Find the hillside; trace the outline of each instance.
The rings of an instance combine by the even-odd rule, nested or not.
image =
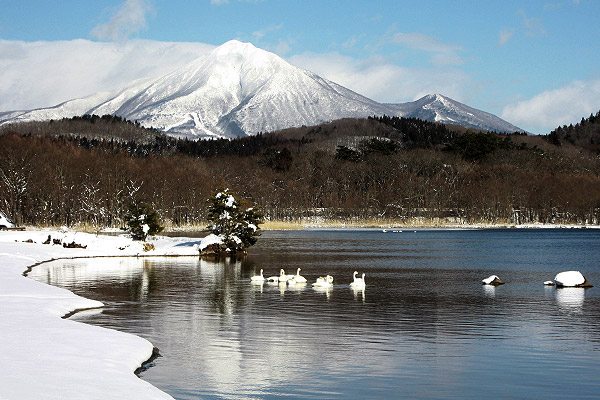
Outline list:
[[[101,116],[95,115],[84,115],[56,120],[22,122],[18,123],[7,124],[0,126],[0,135],[15,133],[19,135],[28,135],[42,137],[55,137],[59,136],[83,138],[90,140],[112,140],[120,142],[135,142],[141,144],[146,144],[154,141],[158,137],[166,138],[164,133],[156,130],[142,127],[140,124],[125,120],[118,116],[106,115]]]
[[[597,224],[600,219],[600,162],[596,156],[568,142],[559,147],[539,136],[503,135],[474,131],[458,134],[447,126],[408,118],[344,119],[324,124],[230,140],[195,141],[156,136],[146,143],[117,141],[113,139],[82,140],[70,130],[63,135],[23,135],[4,130],[0,137],[0,208],[19,224],[51,225],[122,226],[124,211],[130,202],[149,202],[171,226],[204,223],[205,199],[218,187],[227,187],[264,211],[269,220],[301,222],[336,221],[347,223],[425,224],[450,223],[493,223],[498,224],[553,223]],[[90,118],[82,123],[100,126]]]
[[[561,145],[566,142],[571,143],[575,145],[600,154],[600,110],[594,115],[590,115],[588,119],[582,118],[581,122],[573,125],[559,127],[551,132],[548,136],[548,140],[554,144]]]

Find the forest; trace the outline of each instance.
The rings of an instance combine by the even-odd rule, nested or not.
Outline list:
[[[110,116],[85,116],[61,120],[13,124],[0,127],[0,208],[20,225],[82,227],[92,229],[121,226],[129,204],[142,202],[151,205],[169,228],[204,225],[206,221],[206,201],[218,188],[228,188],[247,203],[261,208],[267,220],[297,223],[322,223],[419,225],[487,223],[496,224],[552,223],[559,224],[599,224],[600,215],[599,113],[574,126],[560,128],[545,136],[499,134],[428,122],[410,118],[384,117],[339,120],[310,127],[300,127],[231,140],[193,141],[173,138],[133,122]]]

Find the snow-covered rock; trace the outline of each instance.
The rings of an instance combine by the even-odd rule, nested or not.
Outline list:
[[[202,239],[197,249],[201,252],[210,246],[215,245],[221,245],[224,243],[223,238],[221,235],[209,234],[209,235]]]
[[[554,281],[557,287],[590,287],[592,286],[582,274],[578,271],[566,271],[559,273],[555,276]]]
[[[28,111],[0,112],[0,124],[21,121],[56,119],[85,114],[114,114],[129,120],[136,120],[144,126],[157,128],[175,136],[194,138],[221,137],[237,137],[304,125],[313,125],[346,117],[355,118],[379,115],[415,117],[427,120],[505,132],[522,131],[516,127],[491,114],[472,108],[441,95],[428,95],[414,102],[402,104],[384,104],[374,101],[313,73],[293,66],[275,54],[256,48],[251,44],[232,40],[216,48],[211,52],[168,74],[153,80],[139,80],[124,89],[91,95],[85,98],[67,101],[56,106]]]
[[[497,286],[505,283],[496,275],[492,275],[487,278],[482,280],[482,284],[487,285]]]

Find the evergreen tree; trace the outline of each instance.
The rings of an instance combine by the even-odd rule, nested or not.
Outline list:
[[[208,208],[208,214],[207,219],[211,223],[207,228],[211,233],[221,237],[226,248],[233,252],[243,251],[248,247],[255,244],[260,233],[259,225],[262,221],[263,214],[259,211],[253,208],[244,209],[243,204],[235,198],[228,188],[219,191],[212,197],[207,200]]]
[[[336,154],[335,158],[337,159],[350,161],[354,162],[358,162],[361,161],[361,153],[357,151],[346,146],[338,145],[336,150]]]
[[[146,240],[147,236],[151,235],[155,235],[161,232],[165,228],[160,225],[157,212],[147,205],[142,203],[131,203],[128,208],[125,218],[127,225],[124,229],[128,231],[134,240]]]
[[[386,140],[377,138],[373,138],[369,140],[364,140],[359,143],[359,148],[363,154],[378,153],[384,155],[390,155],[396,153],[398,148],[398,144],[392,140]]]

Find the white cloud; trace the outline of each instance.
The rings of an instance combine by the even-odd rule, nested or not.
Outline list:
[[[133,34],[145,29],[147,25],[146,18],[147,14],[153,11],[148,0],[127,0],[112,17],[108,22],[97,26],[91,31],[91,35],[97,39],[104,40],[120,41],[128,38]]]
[[[98,92],[122,88],[137,79],[163,75],[180,66],[185,64],[206,53],[215,46],[200,43],[170,42],[159,42],[144,40],[131,40],[124,42],[94,42],[82,39],[70,41],[44,42],[0,41],[0,111],[8,111],[52,106],[71,99],[82,97]]]
[[[543,36],[547,34],[547,32],[544,27],[542,23],[539,19],[535,18],[528,18],[524,10],[521,9],[516,12],[522,16],[522,25],[525,31],[527,36]]]
[[[521,22],[519,26],[501,30],[499,33],[499,37],[498,46],[503,46],[517,34],[520,36],[523,35],[530,37],[545,36],[547,32],[540,19],[528,17],[523,9],[519,9],[516,14],[521,16]],[[546,4],[543,8],[547,10],[551,7],[560,7],[560,4]]]
[[[272,25],[257,31],[253,32],[252,35],[256,40],[259,40],[269,33],[274,32],[279,30],[283,27],[283,23],[278,25]]]
[[[499,32],[499,39],[498,44],[499,46],[503,46],[511,39],[515,32],[515,30],[513,29],[504,29]]]
[[[342,46],[341,47],[345,49],[350,49],[354,47],[358,43],[358,39],[356,35],[354,35],[340,45]]]
[[[432,64],[436,66],[461,65],[465,63],[459,53],[463,49],[459,46],[449,45],[441,42],[435,37],[419,33],[395,33],[392,38],[392,43],[400,44],[412,49],[426,52],[431,54]]]
[[[291,51],[291,46],[289,40],[279,39],[278,43],[274,46],[272,47],[272,51],[277,54],[277,55],[282,56],[286,54],[290,51]]]
[[[360,60],[334,53],[319,54],[313,53],[291,56],[288,60],[295,65],[315,73],[376,101],[394,103],[414,100],[430,93],[442,93],[459,101],[464,101],[468,94],[465,89],[470,86],[470,79],[464,72],[448,68],[430,69],[407,68],[392,64],[382,57],[373,57],[368,59]]]
[[[545,134],[560,126],[579,122],[582,117],[587,117],[592,113],[597,113],[600,108],[600,78],[586,81],[574,81],[563,87],[557,89],[545,91],[529,99],[510,104],[504,107],[501,117],[520,127],[533,133]]]

